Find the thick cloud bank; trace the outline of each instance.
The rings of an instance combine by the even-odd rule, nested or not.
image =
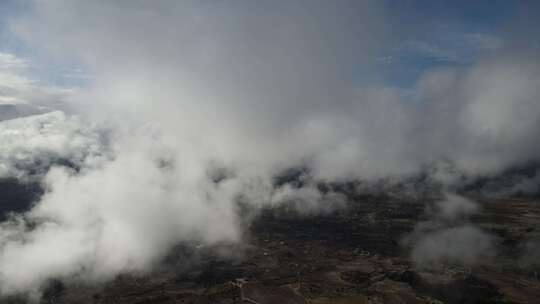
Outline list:
[[[33,1],[30,13],[12,22],[13,29],[31,45],[59,58],[80,60],[93,76],[89,84],[77,91],[72,101],[73,115],[57,112],[0,122],[0,176],[25,177],[34,166],[52,167],[42,176],[47,192],[31,211],[2,224],[0,231],[0,293],[36,290],[49,278],[108,279],[121,272],[147,271],[178,242],[191,241],[213,244],[242,241],[242,221],[239,217],[238,201],[256,206],[292,202],[302,211],[308,213],[331,210],[328,204],[344,202],[339,194],[318,192],[316,181],[370,180],[406,177],[428,171],[433,179],[444,184],[458,183],[465,178],[495,175],[508,168],[538,160],[540,145],[537,137],[540,126],[540,66],[537,51],[512,34],[501,34],[503,42],[489,48],[470,65],[427,69],[408,90],[387,85],[383,80],[381,55],[416,38],[418,29],[394,26],[400,14],[386,8],[383,1],[300,1],[270,2],[232,1],[227,3],[192,1]],[[420,259],[437,260],[441,254],[423,255],[424,249],[465,239],[464,247],[485,237],[473,227],[465,226],[439,231],[438,242],[426,238],[418,247]],[[274,190],[273,177],[285,169],[309,167],[310,180],[305,188],[285,186]],[[473,210],[462,202],[455,207],[442,207],[442,218]],[[58,166],[58,160],[69,161],[69,167]],[[479,257],[475,255],[466,257],[466,263]]]

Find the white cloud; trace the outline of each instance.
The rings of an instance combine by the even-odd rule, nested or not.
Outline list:
[[[12,55],[14,54],[0,52],[0,70],[19,70],[28,68],[29,65],[27,61],[17,57],[18,56]]]
[[[0,121],[0,142],[2,146],[0,153],[0,178],[13,177],[21,179],[27,179],[29,172],[34,172],[37,176],[44,174],[50,165],[56,162],[70,162],[75,166],[81,166],[91,158],[98,157],[104,152],[101,135],[98,131],[75,117],[68,117],[59,111],[9,120]]]
[[[32,45],[63,56],[82,60],[95,78],[89,86],[76,92],[76,110],[85,116],[80,119],[58,112],[0,123],[0,142],[8,148],[2,155],[3,175],[23,176],[25,166],[55,158],[66,158],[83,168],[78,175],[58,168],[48,172],[45,181],[49,191],[25,217],[38,223],[32,231],[13,221],[1,227],[0,259],[0,275],[3,293],[39,288],[47,278],[77,276],[106,279],[125,271],[146,271],[176,243],[193,240],[211,244],[241,241],[242,231],[235,204],[238,195],[245,194],[253,205],[293,201],[310,213],[331,198],[339,203],[335,196],[326,197],[314,188],[296,189],[285,187],[273,193],[271,177],[284,169],[301,165],[309,166],[314,180],[397,178],[420,172],[425,166],[442,161],[458,174],[473,176],[495,173],[539,155],[537,132],[540,122],[538,61],[536,56],[508,56],[505,49],[469,67],[427,71],[408,94],[386,86],[374,75],[370,86],[358,86],[354,81],[359,72],[371,76],[372,58],[392,42],[403,43],[387,21],[391,18],[378,1],[362,1],[352,7],[332,2],[290,2],[250,5],[238,2],[227,4],[167,1],[157,3],[117,1],[36,1],[33,12],[15,23],[18,33]],[[442,241],[443,246],[463,240],[463,248],[483,238],[481,232],[467,226],[437,231],[437,241],[425,240],[419,248],[430,248]],[[36,83],[20,83],[6,96],[34,102],[63,98],[36,88]],[[208,168],[217,163],[233,173],[219,184],[208,179]],[[106,121],[112,132],[106,146],[101,143],[98,132],[87,121]],[[479,256],[461,249],[447,257],[469,263]],[[424,52],[446,60],[454,57],[430,46],[420,45]],[[449,217],[471,211],[466,203],[442,211]],[[482,255],[489,246],[481,246]],[[43,254],[55,257],[43,260]]]
[[[465,219],[479,212],[479,208],[477,204],[466,198],[459,196],[451,194],[447,194],[445,200],[440,201],[436,202],[433,210],[434,216],[441,220],[453,222],[453,221]]]
[[[472,266],[495,256],[496,252],[493,237],[476,227],[469,225],[454,227],[433,232],[422,237],[418,240],[411,254],[412,260],[420,266],[425,267],[440,267],[442,263],[453,265],[457,264],[463,266]]]
[[[446,194],[445,199],[435,202],[433,206],[427,209],[428,220],[418,223],[413,231],[402,240],[404,244],[411,247],[411,257],[414,263],[419,267],[438,268],[447,265],[474,266],[485,262],[496,255],[496,238],[468,221],[471,216],[481,211],[476,203],[466,198],[453,194]]]
[[[29,77],[31,66],[29,62],[12,54],[6,53],[0,53],[0,105],[32,105],[37,106],[33,113],[44,112],[46,108],[57,108],[73,94],[74,89],[61,88],[50,85],[45,85]],[[0,109],[0,121],[9,118],[14,118],[15,116],[2,113],[2,109]],[[41,106],[41,109],[36,108]]]

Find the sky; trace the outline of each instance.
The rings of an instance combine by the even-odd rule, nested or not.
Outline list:
[[[394,2],[390,1],[386,3],[399,16],[394,27],[398,28],[410,26],[413,33],[410,38],[398,45],[394,45],[389,49],[387,54],[382,56],[381,62],[385,71],[384,79],[387,83],[401,87],[407,87],[412,85],[424,70],[439,66],[455,66],[471,64],[476,56],[491,49],[500,47],[503,42],[497,33],[517,8],[518,3],[510,1],[405,1]]]
[[[475,205],[456,196],[451,190],[481,178],[498,176],[511,169],[540,161],[540,117],[539,8],[535,1],[302,1],[167,1],[82,1],[36,0],[0,2],[0,112],[0,177],[40,183],[46,191],[27,211],[15,214],[0,224],[0,295],[27,292],[36,297],[50,278],[104,282],[121,273],[147,273],[178,243],[193,242],[207,246],[245,242],[245,224],[253,217],[238,212],[241,203],[255,213],[263,207],[290,204],[303,214],[323,213],[342,207],[346,199],[340,193],[320,191],[318,183],[361,181],[365,187],[381,181],[397,183],[422,175],[448,192],[441,204],[448,205],[424,225],[445,224],[476,212]],[[469,264],[482,259],[486,252],[463,252],[472,243],[482,241],[481,251],[492,251],[491,237],[474,227],[462,226],[453,231],[442,230],[432,237],[419,226],[414,260],[436,262],[445,252],[433,251],[441,238],[447,244],[464,244],[449,257]],[[275,184],[275,177],[292,168],[302,168],[303,187]],[[539,171],[517,179],[511,189],[538,192]]]
[[[439,66],[469,65],[478,54],[500,46],[503,42],[497,33],[524,1],[462,1],[437,1],[383,1],[384,5],[396,18],[390,25],[400,32],[404,26],[415,33],[408,39],[391,44],[380,54],[374,56],[373,61],[378,63],[376,69],[382,72],[382,77],[386,83],[404,88],[412,86],[423,70]],[[32,9],[32,1],[26,0],[21,1],[7,0],[0,3],[0,49],[4,53],[8,53],[27,61],[32,62],[31,77],[51,85],[72,87],[82,85],[89,81],[84,64],[73,58],[55,58],[43,50],[29,45],[14,33],[9,21],[29,13]],[[367,79],[360,68],[354,72],[358,81]],[[361,23],[361,19],[351,21]]]
[[[60,60],[57,58],[53,58],[41,50],[31,47],[14,32],[11,25],[11,21],[28,13],[32,8],[32,1],[24,0],[5,0],[0,3],[0,52],[14,56],[27,63],[27,77],[33,80],[38,81],[50,86],[58,86],[67,88],[80,86],[87,81],[88,76],[84,71],[84,67],[75,61],[69,60]]]

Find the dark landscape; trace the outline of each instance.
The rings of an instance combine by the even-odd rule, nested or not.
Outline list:
[[[533,303],[540,298],[540,265],[526,260],[528,242],[540,239],[540,202],[535,198],[482,199],[477,197],[482,213],[473,217],[469,221],[496,237],[497,254],[473,266],[445,262],[427,267],[416,265],[410,258],[410,249],[403,241],[427,215],[426,210],[438,197],[428,196],[402,199],[385,195],[356,194],[342,189],[349,199],[347,206],[323,215],[300,215],[286,206],[263,209],[249,226],[245,243],[240,245],[226,245],[221,250],[193,244],[180,244],[152,273],[143,275],[129,274],[121,275],[110,282],[98,285],[52,280],[44,287],[42,303],[309,303]],[[39,186],[25,186],[12,182],[3,182],[1,188],[3,193],[10,193],[9,199],[30,202],[29,193],[39,196]],[[3,299],[1,303],[25,303],[22,298],[16,296]]]

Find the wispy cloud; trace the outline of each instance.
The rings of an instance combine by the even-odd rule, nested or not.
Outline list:
[[[7,70],[17,70],[24,69],[28,68],[28,62],[12,54],[6,53],[1,53],[0,51],[0,70],[6,71]]]
[[[0,53],[0,105],[13,104],[20,104],[33,105],[45,108],[52,105],[57,106],[63,102],[73,93],[73,89],[69,88],[63,88],[51,85],[44,84],[30,77],[33,68],[31,64],[26,60],[9,53]],[[0,113],[0,118],[5,116]]]
[[[504,47],[504,41],[502,38],[492,34],[482,33],[469,33],[464,36],[465,41],[471,48],[482,51],[491,51],[499,49]]]
[[[403,49],[410,52],[414,53],[418,56],[424,56],[440,62],[456,62],[459,60],[458,55],[455,49],[449,48],[445,48],[436,44],[435,42],[419,41],[412,41],[407,43],[406,43]]]

